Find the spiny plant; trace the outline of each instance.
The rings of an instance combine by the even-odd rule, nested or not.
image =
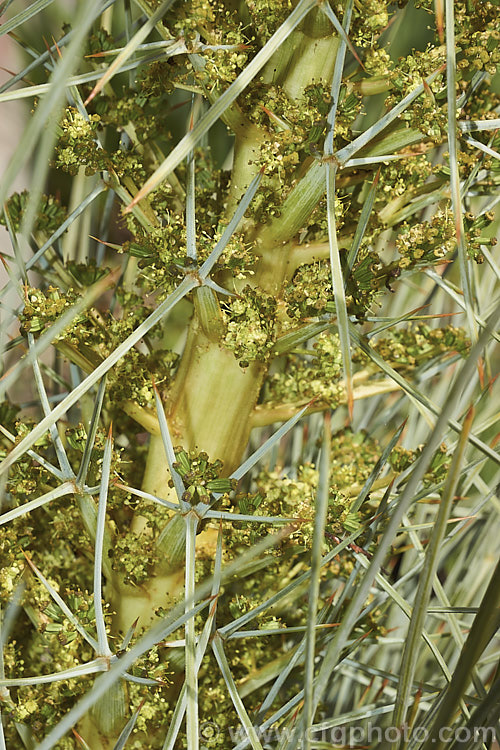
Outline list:
[[[27,64],[0,87],[0,103],[27,98],[33,109],[0,185],[1,219],[12,247],[1,254],[8,278],[2,294],[4,370],[0,385],[2,639],[0,748],[275,748],[284,749],[362,745],[398,748],[489,747],[498,726],[499,571],[493,572],[499,531],[497,424],[498,265],[494,257],[499,198],[498,1],[276,0],[87,0],[70,19],[45,0],[16,9],[6,0],[0,6],[8,15],[0,30],[20,46]],[[30,164],[29,190],[12,194],[13,179]]]

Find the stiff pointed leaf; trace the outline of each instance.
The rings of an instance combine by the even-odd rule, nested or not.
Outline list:
[[[489,120],[482,120],[470,121],[466,120],[457,122],[458,127],[464,132],[485,131],[492,130],[496,130],[500,128],[500,119],[493,119]]]
[[[28,284],[28,279],[26,271],[26,267],[19,245],[16,234],[13,227],[7,202],[3,207],[3,215],[5,220],[5,224],[8,231],[12,247],[14,251],[14,256],[16,260],[19,280],[22,280],[24,286]],[[18,289],[20,288],[19,282],[17,283]]]
[[[365,233],[374,203],[376,191],[380,174],[380,168],[375,177],[372,185],[365,200],[360,216],[348,254],[346,276],[346,283],[351,273],[357,257],[361,243]]]
[[[157,496],[147,492],[132,487],[124,484],[116,481],[115,486],[127,492],[142,498],[158,504],[169,510],[178,511],[180,506],[178,504],[167,501]]]
[[[454,3],[446,0],[445,5],[446,31],[446,57],[447,61],[446,70],[447,77],[448,119],[448,143],[450,174],[450,182],[451,200],[454,218],[460,271],[460,275],[470,336],[473,343],[477,340],[477,327],[474,315],[474,305],[471,272],[468,258],[462,207],[462,201],[458,160],[457,125],[456,92],[456,53],[454,7]]]
[[[295,523],[306,519],[290,517],[274,516],[264,516],[235,513],[207,510],[202,517],[223,521],[230,522],[230,523],[235,521],[249,523],[265,523],[273,525],[285,523]]]
[[[198,641],[196,649],[196,657],[195,666],[198,671],[208,646],[214,624],[217,607],[217,598],[220,592],[221,580],[222,556],[222,533],[219,529],[215,558],[213,581],[211,593],[213,600],[201,636]],[[165,738],[162,750],[174,750],[175,743],[177,738],[186,709],[187,695],[187,688],[185,681],[176,702],[168,732]]]
[[[324,153],[327,157],[332,155],[334,150],[333,145],[337,110],[340,90],[345,61],[346,47],[351,44],[347,35],[350,26],[353,4],[353,0],[348,0],[345,10],[342,27],[327,2],[323,7],[326,15],[330,19],[341,36],[341,42],[336,56],[331,88],[332,105],[328,114],[327,123],[327,133],[324,146]]]
[[[323,437],[319,465],[319,475],[315,514],[310,583],[308,597],[307,626],[305,648],[304,705],[304,710],[302,728],[306,737],[306,749],[311,747],[311,735],[310,728],[313,722],[313,694],[315,663],[315,654],[317,613],[320,589],[322,556],[323,552],[326,521],[328,509],[331,442],[330,414],[325,416],[323,427]]]
[[[0,36],[10,33],[16,28],[28,21],[53,2],[53,0],[35,0],[24,10],[20,12],[10,19],[11,20],[6,21],[0,25]]]
[[[59,463],[60,467],[65,479],[75,478],[56,425],[52,424],[49,430],[51,438]],[[32,355],[32,365],[35,382],[43,412],[46,417],[51,415],[51,410],[39,364],[38,359]],[[28,341],[29,351],[32,352],[34,348],[34,338],[32,333],[28,331]]]
[[[354,513],[358,511],[368,496],[372,488],[375,481],[386,465],[389,457],[392,451],[396,445],[406,424],[406,419],[395,433],[384,450],[382,454],[376,463],[365,483],[362,490],[350,508],[350,512]]]
[[[277,354],[283,354],[291,351],[315,336],[331,327],[332,323],[329,321],[314,323],[309,323],[289,332],[278,338],[272,351]]]
[[[108,643],[102,601],[102,564],[106,523],[106,511],[112,455],[112,441],[111,428],[106,440],[102,465],[102,472],[97,514],[94,561],[94,604],[98,642],[99,654],[108,657],[112,655]]]
[[[198,689],[198,667],[196,661],[196,642],[195,619],[191,616],[185,623],[185,667],[186,701],[186,737],[188,750],[198,750],[199,742]],[[195,593],[196,577],[196,536],[198,525],[198,516],[192,511],[185,517],[185,612],[189,613]]]
[[[470,137],[465,136],[464,139],[467,143],[482,151],[488,155],[496,159],[500,159],[500,153],[493,149],[477,140]]]
[[[285,435],[290,431],[306,412],[310,404],[308,404],[301,409],[284,424],[247,459],[242,465],[231,474],[232,479],[240,480],[249,470],[255,466],[260,459]]]
[[[242,700],[239,694],[225,653],[220,636],[217,632],[212,642],[212,648],[231,699],[244,729],[247,733],[249,742],[253,750],[264,750],[255,727],[252,722],[246,710]]]
[[[327,199],[328,232],[330,247],[330,259],[333,289],[338,322],[338,329],[341,348],[347,399],[347,403],[350,420],[352,420],[354,399],[353,393],[351,347],[349,329],[349,319],[346,305],[345,290],[345,282],[343,277],[337,238],[335,212],[335,178],[336,168],[332,165],[326,163]]]
[[[351,349],[345,293],[345,281],[343,277],[337,236],[335,206],[336,195],[335,191],[337,164],[330,161],[333,154],[333,143],[338,102],[343,70],[344,66],[347,34],[350,24],[353,2],[350,0],[347,4],[343,21],[344,35],[336,58],[331,89],[332,102],[327,121],[327,134],[324,146],[327,206],[328,234],[332,280],[344,372],[349,417],[352,422],[354,404],[352,374]]]
[[[344,168],[351,168],[364,167],[375,164],[385,163],[402,159],[409,157],[405,154],[393,154],[391,155],[376,155],[357,158],[350,159],[344,166]]]
[[[0,525],[8,523],[14,519],[22,516],[56,499],[75,492],[75,488],[72,482],[66,482],[59,486],[49,491],[40,497],[25,503],[11,510],[0,515]]]
[[[345,45],[349,48],[356,60],[362,68],[364,68],[363,64],[354,46],[350,40],[346,32],[350,24],[350,15],[353,3],[351,2],[346,6],[346,10],[344,14],[344,20],[342,26],[337,18],[328,1],[320,6],[322,10],[333,24],[343,43]]]
[[[99,672],[107,671],[109,665],[108,660],[102,657],[99,657],[90,662],[83,664],[55,673],[31,676],[22,678],[4,678],[0,679],[0,687],[17,687],[28,686],[36,684],[48,684],[60,681],[65,681],[69,679],[75,679],[84,675],[95,674]]]
[[[99,385],[96,397],[92,416],[89,427],[83,455],[79,471],[75,482],[80,486],[84,485],[86,478],[95,443],[105,392],[106,384],[106,376],[104,376]]]
[[[441,545],[446,531],[447,525],[460,475],[461,466],[467,446],[468,437],[472,424],[474,412],[470,409],[465,421],[450,467],[438,511],[429,542],[426,549],[424,566],[419,578],[419,583],[413,606],[408,633],[405,639],[398,690],[393,720],[395,726],[399,726],[404,723],[409,702],[417,662],[416,657],[418,653],[424,627],[425,618],[432,591],[433,580],[438,566]]]
[[[186,196],[186,207],[185,211],[186,219],[186,249],[187,257],[196,261],[197,256],[196,237],[195,193],[196,186],[195,181],[195,166],[194,149],[187,154],[187,173]],[[192,101],[190,123],[190,130],[192,130],[194,125],[195,103],[195,98],[193,94]]]
[[[129,645],[132,638],[136,631],[139,619],[140,618],[136,618],[128,630],[124,637],[119,650],[123,651],[127,649]]]
[[[123,729],[116,743],[113,748],[113,750],[123,750],[127,742],[131,735],[136,723],[141,709],[144,704],[145,699],[143,699]]]
[[[180,506],[186,508],[189,504],[184,503],[183,496],[185,491],[185,487],[181,477],[174,467],[176,460],[172,442],[164,409],[159,393],[154,383],[154,388],[156,407],[163,444],[170,472],[174,485]]]

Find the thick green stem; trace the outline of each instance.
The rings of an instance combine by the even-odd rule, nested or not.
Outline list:
[[[195,319],[192,324],[171,397],[172,405],[169,416],[173,441],[181,444],[186,448],[206,451],[211,459],[219,458],[224,461],[224,474],[229,474],[239,463],[247,443],[250,429],[248,417],[255,405],[265,372],[265,365],[259,362],[252,362],[245,370],[240,367],[233,353],[217,342],[210,341],[201,331]]]
[[[266,367],[257,361],[244,370],[239,365],[233,354],[221,344],[208,339],[200,329],[197,319],[194,318],[170,401],[169,426],[174,445],[207,452],[211,459],[223,457],[224,472],[227,476],[240,462],[247,443],[251,426],[250,416],[256,404]],[[142,626],[146,626],[154,617],[155,608],[169,606],[180,593],[184,582],[182,568],[178,570],[165,559],[160,562],[148,583],[138,587],[124,586],[117,577],[113,582],[113,603],[116,613],[114,625],[117,630],[124,632],[138,616]],[[152,436],[143,483],[144,491],[175,502],[175,491],[169,487],[170,475],[161,436]],[[213,543],[213,531],[208,529],[197,536],[197,548],[210,548]],[[136,534],[148,533],[145,519],[137,514],[132,523],[132,529]]]
[[[339,39],[330,22],[320,9],[315,9],[308,14],[299,28],[290,35],[280,47],[265,67],[263,73],[263,82],[280,84],[291,100],[297,100],[309,85],[323,81],[329,85],[332,78],[339,43]]]
[[[255,126],[251,126],[243,131],[237,131],[235,135],[234,153],[231,174],[231,183],[226,208],[226,215],[231,218],[240,200],[251,181],[259,173],[259,155],[261,146],[267,139],[265,132]]]

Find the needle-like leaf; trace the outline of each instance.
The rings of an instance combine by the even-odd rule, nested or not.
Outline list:
[[[106,521],[106,511],[111,465],[113,440],[112,442],[111,426],[105,444],[97,514],[94,563],[94,604],[98,642],[99,655],[107,657],[111,656],[111,651],[108,644],[102,601],[102,562]]]
[[[143,705],[144,705],[145,699],[143,699],[123,729],[115,745],[114,746],[113,750],[123,750],[127,742],[130,737],[135,726],[140,712]]]
[[[186,621],[185,630],[186,706],[186,736],[188,750],[198,750],[199,744],[198,691],[198,668],[196,662],[196,642],[195,621],[193,616]],[[185,519],[186,527],[186,553],[185,576],[185,610],[188,614],[195,592],[196,544],[196,536],[198,524],[198,518],[193,510],[187,514]]]
[[[313,694],[315,663],[316,621],[320,587],[320,574],[327,513],[328,509],[331,435],[330,415],[326,414],[324,419],[323,436],[319,466],[320,470],[316,503],[313,544],[311,562],[311,571],[308,601],[307,628],[306,634],[305,655],[304,705],[302,729],[304,733],[305,741],[304,747],[309,750],[312,738],[310,729],[313,721]]]
[[[30,512],[35,509],[41,507],[55,499],[74,493],[75,488],[72,482],[64,482],[63,484],[49,491],[43,495],[33,500],[27,502],[11,510],[0,515],[0,525],[7,523]]]
[[[236,687],[223,647],[220,635],[216,633],[212,642],[212,648],[216,658],[230,696],[244,729],[247,733],[250,744],[253,750],[264,750],[255,728],[246,710]]]
[[[404,723],[406,711],[409,704],[411,688],[415,674],[416,658],[424,625],[425,617],[432,590],[432,583],[438,566],[440,546],[446,531],[446,527],[460,476],[461,465],[467,446],[468,434],[471,428],[474,415],[473,409],[470,409],[464,423],[462,432],[449,470],[438,513],[426,551],[426,559],[416,595],[402,657],[401,674],[393,719],[394,725],[399,726]]]
[[[164,409],[158,390],[154,383],[155,400],[158,419],[163,443],[168,463],[169,469],[177,495],[180,506],[186,508],[190,506],[184,502],[183,497],[185,487],[181,477],[175,469],[173,465],[176,460],[172,442]]]
[[[52,0],[36,0],[30,4],[28,7],[0,25],[0,36],[10,33],[16,28],[20,26],[33,17],[54,1]]]

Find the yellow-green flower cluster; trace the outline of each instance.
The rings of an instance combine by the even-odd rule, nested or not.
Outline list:
[[[109,387],[109,394],[110,402],[118,404],[127,400],[131,400],[145,407],[152,407],[154,403],[154,391],[152,383],[153,376],[158,386],[164,388],[171,383],[173,375],[179,356],[170,350],[162,349],[154,349],[151,353],[145,354],[133,348],[115,365],[110,374]]]
[[[55,339],[56,345],[64,355],[86,369],[92,369],[105,359],[150,313],[143,300],[130,292],[118,292],[118,298],[122,305],[122,316],[118,319],[109,313],[104,317],[95,309],[77,315],[64,331]],[[142,406],[150,406],[154,400],[152,375],[158,384],[170,383],[178,357],[174,352],[156,348],[147,354],[132,347],[109,373],[109,396],[112,402],[119,403],[126,400],[134,400]],[[55,321],[79,299],[79,295],[71,288],[64,292],[50,285],[45,294],[39,289],[27,289],[24,311],[20,317],[24,330],[34,333],[41,332]]]
[[[243,368],[250,362],[256,360],[265,361],[269,357],[276,339],[276,299],[256,289],[246,286],[242,291],[240,295],[223,304],[222,310],[226,329],[224,340],[226,347],[232,351]]]
[[[399,266],[403,269],[419,264],[435,263],[453,252],[456,246],[456,236],[453,212],[448,208],[438,210],[430,220],[420,223],[413,223],[405,222],[396,239],[396,246],[401,256]]]
[[[57,287],[49,286],[46,293],[36,288],[30,288],[26,290],[25,297],[25,304],[22,315],[20,317],[23,329],[28,332],[37,333],[44,330],[46,326],[52,323],[74,304],[78,298],[77,294],[71,289],[64,294]],[[85,316],[81,314],[76,316],[72,324],[76,325],[85,321]]]
[[[430,465],[422,480],[425,487],[440,483],[445,479],[449,469],[451,461],[451,457],[445,444],[441,444],[439,448],[434,455]],[[400,446],[395,447],[389,458],[389,462],[393,469],[398,473],[402,472],[410,466],[421,454],[424,448],[423,444],[415,450],[406,449]]]
[[[372,339],[370,343],[373,348],[385,361],[397,370],[407,370],[413,373],[416,368],[439,356],[445,356],[456,353],[466,357],[470,348],[470,341],[464,328],[460,328],[449,325],[437,328],[430,328],[427,324],[421,323],[393,329],[386,335],[380,338]],[[369,360],[365,354],[359,350],[353,354],[353,361],[368,364]]]
[[[326,259],[314,263],[301,266],[285,289],[284,298],[287,314],[294,322],[335,312],[335,307],[330,264]],[[396,266],[385,266],[374,251],[362,247],[346,286],[346,303],[349,313],[363,318],[375,295],[389,283],[399,270]]]
[[[147,534],[139,535],[131,531],[115,536],[113,545],[109,552],[111,557],[113,570],[119,575],[124,584],[136,586],[148,580],[151,575],[155,564],[159,559],[159,552],[153,538]]]
[[[48,481],[49,476],[42,467],[27,456],[19,460],[10,472],[7,487],[12,486],[13,496],[18,500],[25,494],[32,492],[40,481]],[[34,425],[34,421],[28,417],[24,417],[21,419],[6,423],[1,423],[5,426],[13,433],[16,445],[18,443],[30,433]],[[2,436],[0,443],[0,458],[5,458],[12,447],[12,443],[6,437]],[[34,445],[36,450],[45,450],[50,444],[50,437],[46,434],[38,439]],[[5,413],[6,409],[5,407],[6,401],[1,404],[1,413]],[[36,475],[40,474],[44,478],[42,480]],[[17,482],[20,484],[13,484]]]
[[[100,117],[95,114],[86,118],[77,110],[73,108],[68,108],[60,124],[60,136],[58,142],[56,154],[56,165],[72,175],[76,174],[81,166],[85,166],[85,174],[91,175],[108,167],[109,161],[104,150],[99,148],[97,141],[97,133],[99,126]]]
[[[422,185],[435,171],[429,159],[426,154],[419,153],[417,146],[415,149],[410,148],[406,159],[398,160],[397,165],[393,162],[386,163],[381,167],[378,193],[376,198],[379,211],[387,205],[387,201],[392,201],[398,196],[407,195],[410,199],[412,188]],[[384,212],[382,211],[381,216],[385,222]]]
[[[416,266],[439,262],[451,254],[456,248],[456,233],[452,210],[447,206],[436,211],[431,220],[419,223],[404,222],[401,226],[401,231],[396,240],[396,246],[401,256],[398,264],[403,269]],[[488,212],[482,216],[476,217],[469,211],[464,218],[464,227],[466,235],[466,242],[469,256],[479,263],[484,261],[480,248],[481,244],[493,246],[497,239],[482,235],[484,231],[488,229],[493,219],[493,214]]]
[[[409,93],[422,84],[422,80],[434,74],[444,66],[445,60],[445,48],[429,46],[425,51],[414,50],[413,54],[400,59],[395,70],[396,75],[391,80],[392,90],[385,102],[386,107],[392,108]],[[426,97],[431,101],[436,97],[441,98],[443,108],[446,104],[444,70],[428,85],[427,93],[422,94],[421,97]],[[417,128],[420,120],[414,119],[413,123]]]
[[[357,47],[372,47],[376,39],[387,25],[389,21],[388,4],[385,0],[366,0],[366,2],[360,3],[354,3],[352,19],[349,36],[353,44]],[[341,0],[337,0],[332,5],[339,19],[343,18],[344,10],[344,6]]]
[[[364,482],[368,477],[379,457],[381,450],[378,442],[364,431],[354,432],[348,428],[337,432],[332,436],[331,445],[331,459],[330,482],[332,487],[341,492],[345,492],[351,489],[354,484]]]
[[[323,402],[334,406],[338,404],[344,393],[344,386],[339,383],[342,372],[342,358],[339,339],[337,335],[322,333],[311,350],[304,350],[300,355],[293,354],[287,358],[283,372],[275,373],[268,378],[266,385],[265,400],[272,403],[279,403],[289,401],[295,403],[302,403],[316,397]]]
[[[85,175],[90,176],[103,171],[111,171],[121,178],[126,177],[138,183],[145,180],[147,174],[142,161],[136,153],[119,148],[113,152],[109,152],[101,146],[98,140],[98,130],[102,126],[100,114],[90,114],[87,119],[76,109],[68,107],[60,125],[60,134],[56,149],[56,166],[74,176],[81,167],[85,167]]]
[[[264,45],[277,29],[286,19],[290,12],[291,8],[290,2],[279,0],[247,0],[246,4],[254,26],[257,32],[259,42]]]
[[[301,266],[297,271],[285,292],[285,298],[287,314],[294,320],[298,320],[319,315],[326,312],[327,304],[333,302],[333,294],[330,265],[325,261],[320,261],[314,264]]]

